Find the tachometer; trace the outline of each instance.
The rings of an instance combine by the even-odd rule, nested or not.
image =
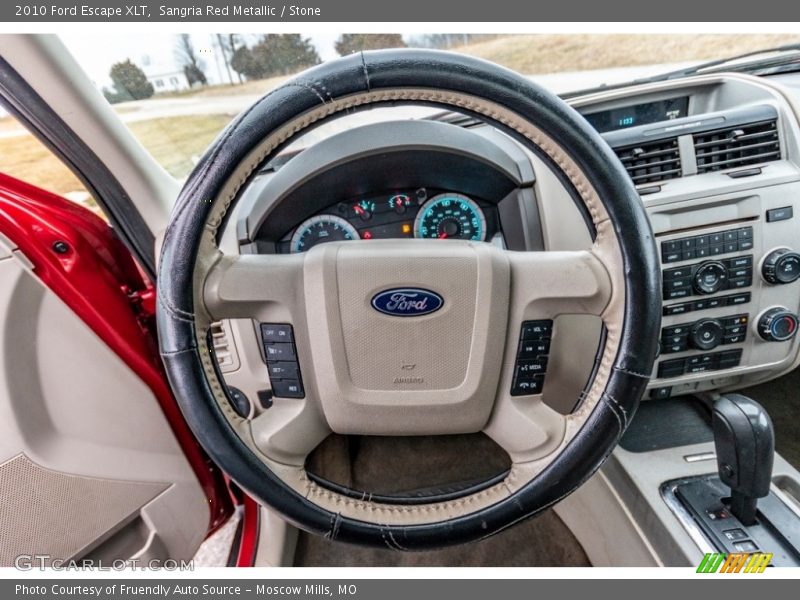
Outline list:
[[[307,251],[317,244],[336,241],[356,240],[360,237],[356,229],[345,219],[332,215],[324,214],[312,217],[302,223],[295,231],[291,239],[290,246],[291,252],[296,253]]]
[[[420,209],[415,220],[414,233],[416,238],[441,239],[458,239],[478,241],[483,241],[486,236],[486,220],[483,212],[475,202],[464,195],[451,193],[445,193],[436,196],[427,201]]]

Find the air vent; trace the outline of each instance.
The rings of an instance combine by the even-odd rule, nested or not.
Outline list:
[[[635,145],[613,148],[626,169],[635,185],[659,182],[670,179],[681,177],[682,173],[677,138],[668,138]]]
[[[222,321],[211,323],[210,330],[214,354],[217,360],[219,367],[222,372],[230,372],[239,369],[239,359],[232,339],[227,329],[227,324]]]
[[[698,169],[698,174],[779,160],[781,156],[776,121],[774,119],[698,133],[693,136]]]

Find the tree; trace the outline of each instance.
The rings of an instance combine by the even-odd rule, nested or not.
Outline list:
[[[247,46],[241,46],[234,52],[230,62],[232,67],[240,76],[244,76],[248,79],[259,79],[265,77],[264,69],[254,57],[252,52]]]
[[[335,49],[340,56],[344,56],[364,50],[370,50],[390,48],[405,48],[406,44],[400,34],[342,34],[335,43]]]
[[[180,34],[177,39],[175,50],[176,57],[183,68],[184,73],[190,86],[192,86],[196,83],[203,85],[207,85],[207,79],[204,70],[204,65],[197,55],[189,34]]]
[[[251,48],[241,47],[236,50],[231,60],[232,68],[249,79],[255,79],[279,75],[285,75],[294,73],[304,68],[320,63],[320,58],[315,48],[309,39],[297,34],[269,34],[262,37],[260,41]]]
[[[128,59],[124,61],[116,63],[111,67],[109,75],[113,83],[114,92],[118,98],[122,97],[133,100],[138,100],[151,97],[154,93],[153,85],[148,81],[146,76],[142,69]]]

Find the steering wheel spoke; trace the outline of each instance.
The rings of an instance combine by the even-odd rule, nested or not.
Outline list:
[[[253,443],[262,453],[275,462],[302,467],[307,457],[331,432],[323,415],[314,399],[308,396],[301,400],[285,399],[277,400],[269,410],[262,413],[252,420],[250,424]]]
[[[540,397],[515,397],[507,396],[497,400],[491,419],[484,429],[484,433],[490,437],[508,453],[513,463],[524,463],[541,458],[553,451],[563,439],[566,425],[566,418],[545,404]]]
[[[507,252],[511,267],[512,287],[511,307],[521,320],[552,317],[563,314],[585,314],[601,316],[610,302],[612,288],[610,276],[601,259],[594,252],[582,251],[567,252]]]
[[[240,256],[222,255],[208,271],[204,293],[205,307],[212,319],[217,320],[225,318],[250,318],[263,322],[270,321],[270,309],[278,308],[293,314],[299,318],[300,314],[295,312],[303,287],[303,267],[305,254],[286,254],[284,255],[246,255]]]

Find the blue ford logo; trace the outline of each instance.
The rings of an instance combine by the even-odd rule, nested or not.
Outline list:
[[[414,288],[395,288],[378,293],[372,298],[371,303],[376,310],[387,315],[407,317],[420,316],[432,313],[441,308],[444,302],[441,296],[429,290]]]

